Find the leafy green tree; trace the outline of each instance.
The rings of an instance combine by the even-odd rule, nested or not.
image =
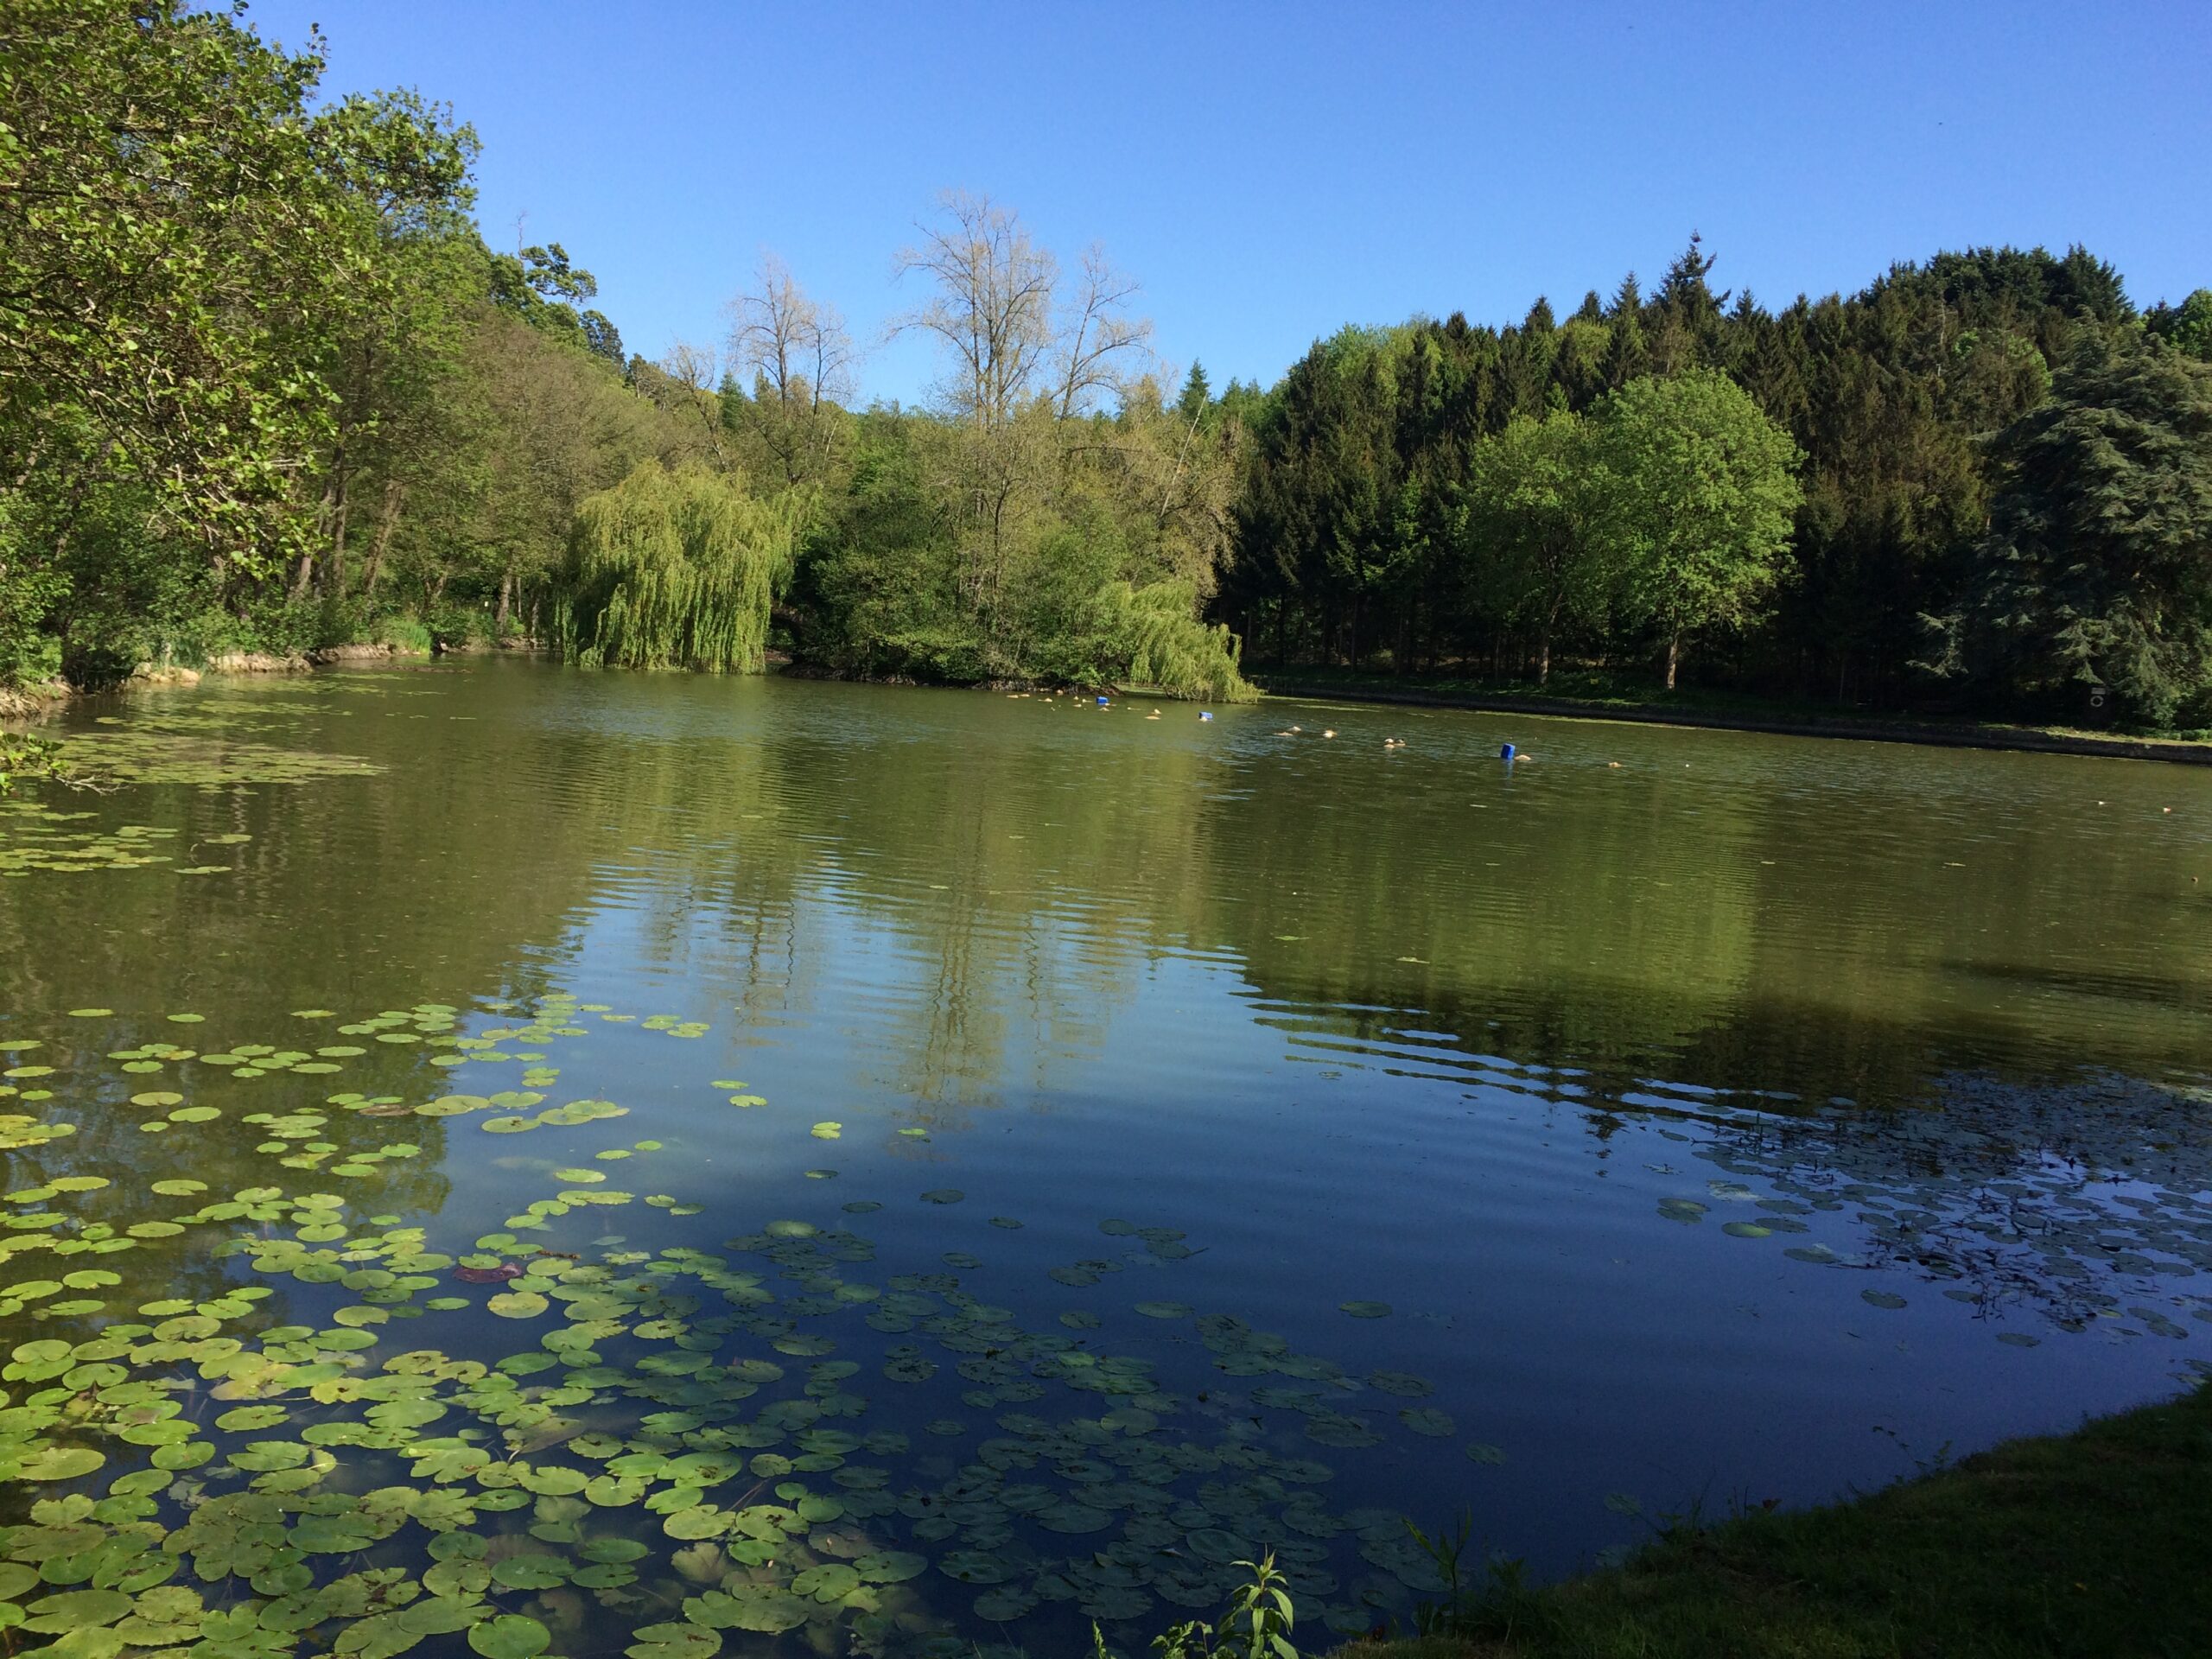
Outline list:
[[[514,255],[487,253],[489,295],[494,304],[538,329],[591,353],[619,370],[626,366],[620,331],[600,310],[578,308],[581,302],[596,297],[599,287],[592,272],[573,264],[565,248],[558,242],[522,248]]]
[[[1521,416],[1475,448],[1465,499],[1465,530],[1470,563],[1483,565],[1505,612],[1535,628],[1537,638],[1537,679],[1548,682],[1554,637],[1562,621],[1594,621],[1605,609],[1611,579],[1602,529],[1613,499],[1612,476],[1584,418],[1562,410],[1540,420]]]
[[[296,55],[265,47],[232,11],[192,11],[180,0],[19,0],[0,16],[0,483],[18,491],[58,488],[61,518],[89,490],[118,481],[142,489],[163,524],[215,555],[248,563],[265,557],[300,529],[296,458],[316,445],[329,419],[320,386],[302,371],[302,340],[353,308],[378,278],[356,243],[333,149],[342,130],[303,111],[321,69],[319,40]]]
[[[1611,394],[1599,408],[1598,452],[1618,485],[1607,524],[1619,555],[1628,607],[1654,623],[1665,644],[1665,685],[1674,690],[1684,633],[1743,625],[1772,588],[1802,493],[1795,474],[1802,455],[1795,442],[1734,383],[1716,371],[1695,371],[1669,379],[1642,378]]]
[[[326,597],[341,601],[348,592],[348,538],[365,542],[372,562],[388,547],[410,486],[471,436],[454,418],[467,404],[458,385],[471,316],[484,302],[486,289],[483,249],[466,213],[474,199],[467,180],[479,149],[474,132],[410,92],[343,99],[321,119],[334,140],[356,242],[383,276],[361,304],[334,321],[316,369],[331,394],[331,428],[321,459],[316,538],[298,555],[292,597],[303,598],[319,567]],[[365,484],[373,508],[373,522],[353,510]]]
[[[978,634],[969,620],[960,588],[961,557],[955,518],[958,508],[935,483],[949,462],[943,453],[950,442],[935,424],[886,410],[861,415],[856,423],[854,464],[849,487],[824,506],[802,551],[793,598],[798,654],[818,666],[841,673],[874,676],[905,674],[935,679],[976,680],[988,676]]]
[[[773,595],[789,579],[792,537],[788,516],[748,495],[738,480],[694,464],[674,471],[647,462],[617,486],[585,499],[577,512],[569,558],[562,571],[556,626],[563,657],[583,666],[677,667],[719,671],[758,672],[761,668]]]
[[[2000,483],[1967,601],[1942,626],[1941,670],[1970,676],[1986,690],[2058,710],[2094,685],[2112,688],[2124,718],[2162,726],[2191,706],[2201,715],[2212,701],[2212,368],[2157,339],[2087,340],[2055,383],[2052,397],[2004,430],[1993,447]]]
[[[2145,321],[2152,332],[2164,338],[2181,351],[2200,361],[2212,362],[2212,289],[2200,288],[2191,292],[2178,307],[2159,306],[2145,315]]]

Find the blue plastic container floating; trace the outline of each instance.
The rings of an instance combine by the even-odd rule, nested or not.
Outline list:
[[[1516,746],[1510,741],[1502,746],[1499,754],[1501,760],[1510,762],[1515,760],[1517,753]]]
[[[1211,711],[1201,711],[1198,717],[1203,721],[1210,721],[1215,717]]]
[[[1096,696],[1096,701],[1097,705],[1102,707],[1108,706],[1110,699],[1106,696],[1101,695]]]

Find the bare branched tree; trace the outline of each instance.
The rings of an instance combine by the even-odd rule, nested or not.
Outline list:
[[[1052,308],[1058,268],[1053,255],[1033,241],[1016,214],[982,196],[949,191],[940,199],[945,222],[923,230],[923,241],[899,254],[899,274],[920,274],[933,282],[934,290],[918,307],[899,320],[897,327],[930,332],[950,350],[956,370],[943,389],[946,403],[982,432],[1003,428],[1034,393],[1037,376],[1052,351]]]
[[[717,470],[728,470],[730,461],[717,390],[721,377],[721,359],[715,348],[677,340],[658,365],[670,384],[665,390],[696,419],[703,449]]]
[[[1128,379],[1149,363],[1150,320],[1131,316],[1126,308],[1140,289],[1136,280],[1112,268],[1102,246],[1095,243],[1083,256],[1078,289],[1061,330],[1058,358],[1058,412],[1063,420],[1090,413],[1101,394],[1118,396]]]
[[[754,391],[750,410],[763,442],[784,468],[786,482],[796,485],[819,474],[836,428],[828,416],[831,406],[850,404],[856,392],[857,353],[840,314],[804,294],[781,258],[764,253],[753,289],[730,302],[729,359],[750,375]]]
[[[951,370],[937,391],[955,441],[944,451],[952,467],[943,486],[964,505],[960,531],[960,586],[983,625],[986,649],[1008,661],[1019,660],[1018,618],[999,602],[1021,560],[1033,556],[1053,512],[1051,502],[1073,466],[1095,465],[1091,452],[1122,441],[1115,433],[1093,431],[1092,417],[1109,401],[1125,416],[1150,364],[1150,326],[1128,309],[1138,289],[1095,245],[1082,258],[1073,293],[1063,304],[1058,261],[1033,238],[1014,212],[982,196],[948,192],[938,222],[921,226],[921,241],[899,254],[898,271],[927,278],[931,291],[894,327],[931,334],[946,351]]]

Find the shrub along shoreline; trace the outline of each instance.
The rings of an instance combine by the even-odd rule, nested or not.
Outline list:
[[[1470,1586],[1417,1637],[1352,1643],[1337,1659],[1893,1659],[1899,1655],[1973,1659],[2040,1656],[2182,1656],[2212,1652],[2212,1382],[2177,1399],[2087,1423],[2070,1433],[2019,1440],[1848,1502],[1801,1511],[1758,1510],[1711,1526],[1671,1525],[1624,1566],[1535,1589],[1506,1569]]]

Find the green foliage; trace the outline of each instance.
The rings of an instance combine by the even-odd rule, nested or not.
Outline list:
[[[2157,727],[2199,714],[2212,690],[2212,368],[2155,338],[2088,342],[2057,380],[2050,400],[2005,429],[1992,447],[2002,481],[1964,605],[1941,623],[1939,664],[2008,702],[2064,714],[2082,707],[2090,687],[2109,687],[2126,720]]]
[[[2162,337],[2181,352],[2202,362],[2212,363],[2212,289],[2200,288],[2191,292],[2178,307],[2157,307],[2145,320],[2153,334]]]
[[[1125,582],[1111,583],[1098,597],[1105,616],[1106,659],[1113,683],[1159,690],[1171,696],[1205,701],[1242,702],[1255,700],[1258,693],[1238,673],[1239,645],[1224,625],[1208,625],[1196,619],[1194,596],[1187,584],[1169,580],[1136,588]]]
[[[35,683],[54,678],[60,670],[60,645],[51,626],[51,615],[68,590],[62,573],[30,563],[20,523],[23,504],[0,496],[0,690],[11,685]]]
[[[17,782],[66,779],[69,772],[62,759],[59,744],[35,736],[0,732],[0,798],[10,794]]]
[[[1776,313],[1713,285],[1714,259],[1693,243],[1649,296],[1631,276],[1605,301],[1593,292],[1564,321],[1545,302],[1510,327],[1418,319],[1397,329],[1347,329],[1315,345],[1251,412],[1250,459],[1232,507],[1236,545],[1211,606],[1246,636],[1248,662],[1456,675],[1495,682],[1541,682],[1554,651],[1609,670],[1666,650],[1670,584],[1622,586],[1609,559],[1594,559],[1555,616],[1529,581],[1530,556],[1579,543],[1546,533],[1564,503],[1544,486],[1536,436],[1561,411],[1594,423],[1602,400],[1642,380],[1725,375],[1803,453],[1785,543],[1742,583],[1694,584],[1719,604],[1700,674],[1736,691],[1894,702],[1950,695],[1917,670],[1923,614],[1947,614],[1961,601],[1989,513],[1993,477],[1985,441],[2038,404],[2077,340],[2136,321],[2115,272],[2082,251],[1975,249],[1897,266],[1856,294],[1802,300]],[[2185,341],[2209,305],[2192,301],[2145,314],[2144,328]],[[1581,551],[1605,544],[1601,514],[1585,518]]]
[[[548,245],[523,248],[517,255],[491,254],[488,257],[489,296],[495,305],[550,336],[589,353],[619,371],[627,365],[619,330],[597,309],[578,309],[576,302],[597,296],[596,279],[589,271],[573,265],[565,248],[556,241]]]
[[[1564,409],[1540,419],[1521,415],[1475,448],[1465,499],[1465,564],[1491,590],[1483,597],[1513,622],[1534,629],[1537,641],[1537,682],[1548,681],[1552,640],[1561,623],[1587,626],[1605,615],[1617,575],[1608,560],[1609,544],[1599,533],[1616,500],[1615,480],[1586,421]]]
[[[1666,684],[1674,688],[1677,642],[1688,630],[1741,626],[1772,586],[1802,493],[1794,474],[1802,457],[1794,442],[1735,384],[1717,372],[1694,369],[1669,379],[1639,378],[1611,394],[1599,405],[1598,444],[1611,498],[1599,518],[1616,545],[1628,606],[1655,621],[1668,646]]]
[[[1248,1570],[1250,1578],[1233,1593],[1218,1629],[1205,1621],[1186,1621],[1170,1627],[1150,1644],[1157,1659],[1298,1659],[1298,1650],[1290,1640],[1295,1620],[1294,1604],[1284,1575],[1276,1568],[1272,1551],[1257,1562],[1240,1560],[1233,1564]],[[1103,1654],[1103,1643],[1094,1625],[1095,1644]]]
[[[691,465],[672,471],[647,462],[617,486],[588,498],[578,511],[568,562],[561,572],[554,626],[563,656],[581,665],[756,672],[762,667],[772,592],[787,576],[792,539],[788,514],[753,499],[739,481]]]
[[[2084,252],[1975,249],[1896,267],[1859,292],[1768,310],[1714,286],[1715,258],[1694,238],[1649,296],[1632,276],[1565,315],[1543,298],[1509,327],[1425,319],[1319,340],[1274,389],[1213,385],[1195,365],[1171,403],[1155,382],[1122,278],[1087,256],[1076,286],[1002,207],[957,196],[908,267],[937,288],[909,321],[944,343],[952,372],[938,408],[855,414],[842,328],[780,270],[747,305],[736,375],[682,347],[658,365],[626,357],[591,276],[559,241],[493,252],[472,221],[474,133],[413,93],[321,98],[321,38],[292,53],[265,44],[238,10],[190,10],[179,0],[24,0],[1,23],[0,334],[0,681],[114,682],[139,664],[372,639],[388,616],[442,640],[550,637],[577,659],[757,666],[772,619],[800,664],[825,671],[966,683],[1034,678],[1234,699],[1250,659],[1548,681],[1556,652],[1606,671],[1697,641],[1700,674],[1734,690],[1903,701],[1967,683],[1993,707],[2044,707],[2090,680],[2109,681],[2136,721],[2196,718],[2209,673],[2174,569],[2134,594],[2123,558],[2061,580],[2019,538],[2012,589],[1984,533],[2013,463],[1988,441],[2031,416],[2082,340],[2145,336],[2198,362],[2212,354],[2212,289],[2136,315],[2113,270]],[[704,551],[580,511],[645,466],[768,481],[730,545]],[[1944,650],[1926,652],[1923,618],[1945,618]],[[2156,467],[2113,480],[2152,487]]]
[[[956,506],[932,483],[932,465],[946,438],[929,420],[872,413],[860,422],[858,454],[849,491],[828,505],[801,557],[795,597],[802,623],[794,643],[804,659],[837,671],[960,683],[1007,677],[1084,685],[1140,685],[1172,696],[1236,702],[1257,696],[1237,671],[1238,645],[1226,627],[1201,621],[1195,581],[1160,572],[1167,561],[1131,526],[1109,484],[1070,490],[1055,513],[1007,539],[990,594],[979,595],[965,580]]]
[[[136,482],[164,524],[238,558],[263,558],[291,532],[294,458],[316,441],[328,419],[317,385],[299,373],[300,341],[378,280],[358,262],[332,152],[341,134],[304,113],[322,66],[314,50],[291,56],[267,48],[232,15],[190,11],[178,0],[24,0],[0,24],[0,426],[9,477],[42,478],[74,496],[106,480]],[[161,270],[157,298],[143,278]]]

